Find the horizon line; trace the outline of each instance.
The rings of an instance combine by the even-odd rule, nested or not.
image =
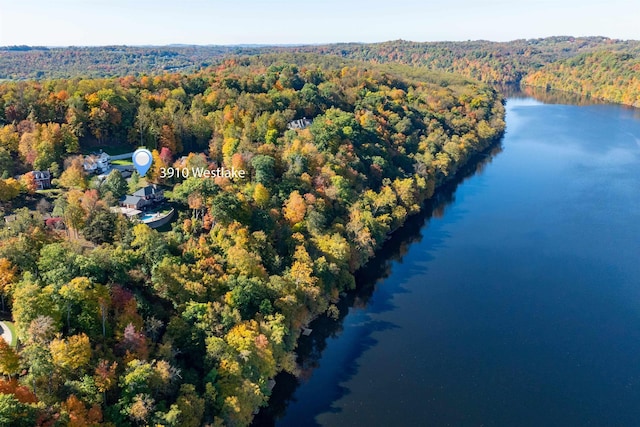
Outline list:
[[[391,42],[403,42],[423,44],[432,43],[458,43],[485,42],[499,44],[505,44],[520,41],[542,40],[554,38],[584,39],[589,38],[602,38],[614,41],[640,41],[640,39],[622,39],[599,35],[580,36],[564,35],[555,35],[551,36],[526,38],[518,38],[505,41],[498,41],[486,39],[450,40],[418,41],[399,38],[373,42],[351,41],[318,42],[310,43],[252,43],[222,44],[208,43],[209,44],[187,43],[151,44],[147,43],[143,44],[111,44],[77,45],[73,44],[65,45],[36,45],[22,44],[4,45],[0,46],[0,50],[5,50],[11,48],[25,48],[36,49],[40,48],[53,49],[78,48],[133,47],[147,48],[160,47],[213,47],[246,48],[283,47],[295,47],[318,46],[349,44],[369,45],[386,43]]]

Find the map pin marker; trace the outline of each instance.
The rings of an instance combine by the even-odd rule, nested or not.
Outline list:
[[[151,166],[153,160],[152,153],[148,150],[143,148],[139,148],[133,153],[132,157],[132,161],[134,165],[140,176],[145,176]]]

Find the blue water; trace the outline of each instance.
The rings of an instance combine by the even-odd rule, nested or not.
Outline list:
[[[274,393],[273,419],[258,418],[258,423],[286,426],[468,426],[640,426],[640,115],[637,110],[610,105],[579,106],[543,104],[532,99],[511,98],[507,104],[507,129],[500,154],[456,188],[406,243],[399,244],[389,261],[370,268],[384,271],[370,292],[341,307],[346,316],[338,322],[319,320],[311,337],[300,343],[304,369],[298,385],[292,386],[290,378],[280,377]]]

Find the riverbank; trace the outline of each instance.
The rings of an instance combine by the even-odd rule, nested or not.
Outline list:
[[[419,212],[407,218],[403,226],[393,232],[370,260],[355,273],[356,281],[356,288],[341,295],[336,305],[339,313],[337,317],[322,313],[310,320],[306,327],[312,330],[312,334],[299,336],[296,350],[297,360],[300,370],[297,376],[287,372],[280,372],[275,378],[275,386],[268,406],[262,408],[256,416],[252,426],[258,427],[275,425],[276,420],[284,416],[289,403],[302,381],[307,381],[319,364],[329,340],[342,332],[345,319],[352,307],[364,307],[368,305],[376,290],[376,285],[390,274],[392,264],[401,260],[409,247],[422,239],[421,230],[431,218],[442,216],[448,206],[454,202],[456,189],[468,179],[482,172],[502,151],[502,136],[491,143],[488,147],[472,156],[468,162],[439,186],[430,199],[426,200]],[[321,394],[327,391],[324,389],[315,391]],[[365,351],[364,347],[357,351]],[[339,381],[331,385],[335,387]],[[305,414],[298,414],[304,418]]]
[[[271,380],[280,370],[296,371],[295,350],[302,328],[319,313],[337,314],[339,295],[355,287],[354,272],[367,263],[385,243],[391,231],[399,229],[434,191],[504,130],[502,98],[489,87],[467,79],[404,67],[373,66],[341,59],[307,55],[290,58],[276,55],[223,64],[218,73],[184,77],[180,84],[199,82],[197,88],[211,87],[224,103],[211,108],[224,118],[219,135],[234,135],[239,138],[212,138],[208,157],[194,152],[184,160],[197,165],[211,161],[245,167],[251,172],[246,182],[191,178],[176,183],[169,198],[183,214],[169,233],[158,233],[140,224],[116,237],[126,244],[130,257],[122,257],[120,245],[102,244],[81,254],[111,259],[112,265],[97,261],[98,271],[86,273],[93,285],[137,302],[121,307],[128,302],[115,298],[100,322],[88,305],[79,305],[65,328],[56,324],[64,340],[73,330],[86,332],[93,356],[85,368],[92,372],[100,359],[119,365],[117,385],[103,403],[105,420],[120,425],[123,418],[136,419],[127,385],[131,356],[122,350],[121,328],[133,318],[154,316],[159,323],[152,340],[127,350],[140,360],[156,360],[183,372],[169,394],[157,389],[140,389],[155,402],[144,422],[165,418],[164,410],[194,394],[205,401],[198,423],[248,425],[255,410],[266,404],[271,392]],[[33,277],[33,288],[59,280],[50,293],[38,294],[40,306],[65,311],[62,285],[85,271],[85,263],[60,241],[35,247],[32,262],[15,259],[25,278]],[[65,400],[67,373],[57,365],[56,386],[46,392],[52,414]],[[16,310],[14,318],[28,340],[31,312]],[[143,102],[147,94],[140,84],[126,83],[132,102]],[[287,129],[303,111],[314,120],[304,129]],[[13,229],[6,234],[26,241],[33,232]],[[58,262],[46,266],[38,259],[53,250]],[[16,308],[30,303],[26,293],[13,295]],[[162,80],[154,86],[153,94],[162,94],[172,82]],[[308,89],[322,84],[323,90],[308,98],[301,90]],[[184,98],[185,105],[193,105],[200,89]],[[92,319],[103,328],[86,326],[83,319]],[[107,83],[119,91],[122,80]],[[247,101],[251,106],[247,112],[237,110]],[[292,89],[272,91],[274,85]],[[184,395],[188,384],[196,390]],[[319,74],[304,72],[308,69],[321,70]],[[228,92],[229,83],[240,90]]]
[[[368,259],[365,264],[359,267],[353,274],[357,276],[359,272],[368,267],[372,260],[378,258],[379,251],[383,248],[387,241],[391,239],[401,230],[405,227],[406,223],[414,217],[422,217],[425,213],[425,209],[433,203],[437,201],[443,191],[454,183],[454,188],[461,180],[475,172],[487,160],[501,150],[501,142],[504,136],[504,129],[502,129],[497,137],[490,141],[486,146],[470,155],[468,160],[459,166],[452,170],[450,174],[445,175],[441,175],[441,179],[432,191],[427,190],[427,193],[421,194],[422,198],[419,211],[407,217],[403,223],[389,231],[383,240],[379,243],[373,256]],[[324,312],[313,315],[300,329],[300,333],[309,335],[309,331],[314,329],[308,326],[319,317],[328,315]]]
[[[612,422],[631,426],[640,414],[637,405],[640,387],[628,379],[639,375],[633,361],[638,354],[636,335],[640,322],[636,280],[640,271],[634,256],[640,230],[635,224],[640,176],[637,165],[639,149],[634,136],[640,135],[640,120],[631,110],[618,106],[588,106],[546,105],[531,99],[508,100],[508,131],[503,142],[505,151],[449,195],[438,192],[446,203],[433,205],[433,213],[384,259],[374,259],[359,273],[358,284],[369,289],[354,296],[337,322],[322,317],[312,324],[313,335],[299,339],[303,370],[301,378],[279,377],[268,411],[273,417],[259,420],[262,426],[379,425],[605,425]]]

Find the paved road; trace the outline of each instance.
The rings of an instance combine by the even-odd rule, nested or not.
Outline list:
[[[100,179],[104,179],[110,174],[112,170],[116,170],[116,169],[122,172],[127,171],[131,171],[131,172],[136,168],[132,165],[111,165],[110,169],[109,169],[104,172],[99,174],[98,176]]]
[[[0,333],[2,337],[7,343],[11,344],[12,342],[12,335],[11,331],[7,325],[4,322],[0,321]]]

